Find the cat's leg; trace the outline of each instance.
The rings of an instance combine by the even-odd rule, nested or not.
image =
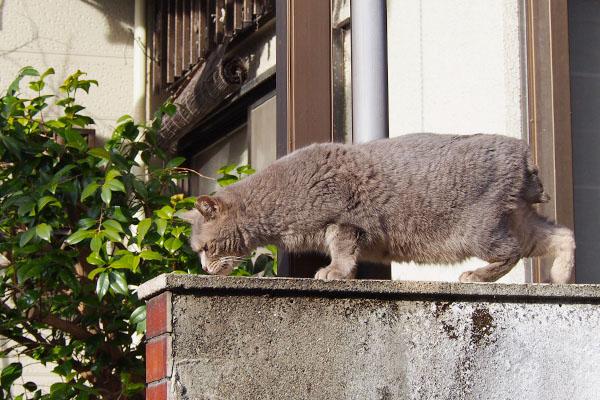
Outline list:
[[[574,269],[575,243],[573,231],[567,228],[557,225],[538,214],[532,206],[528,204],[523,204],[515,212],[511,221],[511,229],[520,238],[522,247],[522,255],[525,257],[536,257],[551,256],[555,258],[550,271],[550,278],[552,283],[566,283],[570,281]]]
[[[540,221],[537,229],[533,236],[535,239],[534,247],[531,256],[553,256],[554,260],[550,272],[550,278],[552,283],[569,283],[574,269],[575,245],[574,234],[570,229],[556,225],[548,221]]]
[[[326,230],[325,237],[331,259],[331,264],[317,271],[315,278],[327,280],[334,279],[352,279],[356,274],[356,265],[359,253],[358,236],[358,232],[353,228],[347,226],[329,225]]]
[[[516,264],[521,257],[516,257],[496,262],[492,262],[486,266],[477,269],[473,271],[465,271],[459,278],[460,282],[495,282],[510,271]]]
[[[522,256],[522,244],[519,236],[514,233],[509,220],[503,220],[501,223],[484,227],[486,229],[480,237],[482,238],[477,247],[478,251],[474,255],[479,258],[488,262],[490,264],[472,271],[466,271],[458,278],[462,282],[495,282],[509,272],[517,263]]]

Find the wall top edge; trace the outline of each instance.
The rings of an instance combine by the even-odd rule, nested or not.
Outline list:
[[[138,298],[148,299],[163,292],[207,294],[213,295],[222,293],[223,296],[238,294],[261,296],[267,294],[288,296],[292,297],[305,295],[328,297],[398,298],[419,300],[435,298],[444,301],[462,300],[469,301],[512,302],[592,303],[600,304],[600,285],[584,284],[509,284],[487,283],[426,282],[379,280],[343,280],[323,281],[310,278],[265,278],[218,276],[173,274],[163,274],[138,286]]]

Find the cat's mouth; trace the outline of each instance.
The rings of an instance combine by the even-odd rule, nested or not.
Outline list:
[[[204,271],[214,275],[229,275],[234,269],[238,267],[243,260],[238,257],[225,257],[217,260],[211,261],[207,260],[206,257],[201,254],[201,260]]]

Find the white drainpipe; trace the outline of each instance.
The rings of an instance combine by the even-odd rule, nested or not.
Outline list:
[[[134,17],[134,33],[133,56],[133,110],[132,117],[136,123],[145,125],[147,122],[147,110],[146,106],[147,98],[147,67],[146,46],[147,41],[146,24],[146,0],[135,0]],[[139,165],[135,173],[139,175],[145,175],[147,180],[146,170],[146,166],[139,155],[135,160]],[[141,210],[140,219],[144,217],[143,212]]]
[[[387,63],[387,15],[386,0],[351,0],[352,86],[353,105],[352,110],[352,131],[354,143],[362,143],[378,139],[389,137],[388,118],[388,86]]]
[[[147,76],[147,68],[146,70],[147,61],[145,53],[146,49],[146,0],[135,0],[134,29],[133,62],[133,117],[136,123],[146,123],[146,98]]]

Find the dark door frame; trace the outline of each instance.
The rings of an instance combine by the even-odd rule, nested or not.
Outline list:
[[[541,178],[547,193],[551,196],[552,200],[548,203],[540,205],[539,209],[542,214],[562,225],[574,229],[573,192],[573,160],[571,132],[571,115],[568,22],[567,0],[526,0],[526,30],[529,112],[530,144],[533,150],[535,162],[539,165]],[[543,282],[548,278],[545,274],[551,260],[537,258],[534,262],[534,282]]]
[[[277,157],[279,158],[299,148],[315,142],[333,142],[332,115],[332,56],[331,0],[276,0],[277,67]],[[278,276],[308,277],[313,275],[317,266],[324,266],[326,262],[322,257],[310,256],[297,256],[281,251],[278,255]]]

